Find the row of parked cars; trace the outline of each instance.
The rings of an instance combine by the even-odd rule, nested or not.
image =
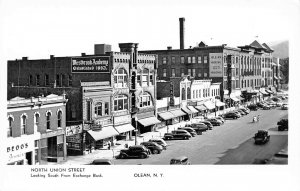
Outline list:
[[[255,110],[255,111],[259,109],[268,110],[274,108],[280,107],[281,109],[286,110],[288,109],[288,105],[287,103],[283,103],[282,100],[284,100],[288,98],[284,96],[281,96],[277,97],[273,97],[267,100],[262,101],[255,104],[252,104],[247,107],[251,110]]]

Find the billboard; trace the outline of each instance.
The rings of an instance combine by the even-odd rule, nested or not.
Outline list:
[[[110,72],[109,69],[109,57],[107,56],[95,56],[91,57],[73,57],[71,60],[71,72],[74,73],[106,73]]]
[[[223,75],[223,66],[222,62],[223,58],[223,54],[221,53],[210,53],[209,56],[209,77],[222,77]]]

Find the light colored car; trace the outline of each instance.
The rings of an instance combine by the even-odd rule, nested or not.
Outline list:
[[[173,158],[170,160],[170,165],[189,165],[191,164],[188,158],[189,157],[183,156],[179,157]]]
[[[168,146],[166,142],[161,138],[152,138],[148,141],[150,142],[154,142],[162,146],[165,151],[167,147]]]
[[[281,108],[283,110],[288,110],[288,104],[283,104]]]

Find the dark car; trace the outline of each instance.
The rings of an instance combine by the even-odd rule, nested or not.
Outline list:
[[[240,108],[240,110],[241,110],[247,114],[251,113],[250,112],[250,110],[245,108]]]
[[[197,135],[196,131],[192,128],[190,127],[181,127],[177,129],[180,130],[185,130],[191,134],[192,136],[193,137]]]
[[[185,130],[176,130],[172,131],[172,133],[166,133],[164,134],[164,138],[165,140],[178,139],[184,139],[182,140],[186,139],[187,140],[191,138],[192,137],[190,133]]]
[[[112,161],[109,159],[96,159],[90,163],[88,164],[91,165],[113,165]]]
[[[240,117],[238,114],[232,112],[224,114],[224,117],[225,119],[229,118],[236,119]]]
[[[259,108],[255,105],[249,105],[248,108],[253,111],[257,111],[258,109]]]
[[[288,119],[281,119],[281,120],[277,122],[278,127],[278,131],[281,131],[288,130]]]
[[[158,143],[152,142],[142,142],[141,145],[145,146],[147,148],[151,151],[152,154],[160,154],[162,152],[163,148],[162,146],[157,144]]]
[[[208,121],[214,126],[220,126],[222,123],[223,122],[215,118],[211,118],[206,120]]]
[[[165,149],[166,151],[167,146],[168,146],[166,142],[161,138],[152,138],[148,141],[153,142],[154,142],[162,146],[164,150]]]
[[[241,116],[247,115],[245,112],[239,109],[236,111],[239,112]]]
[[[264,110],[270,110],[272,108],[268,105],[265,105],[261,108]]]
[[[218,117],[214,117],[219,120],[223,123],[225,123],[225,119],[223,117],[219,116],[216,116]]]
[[[211,122],[206,120],[207,121],[203,121],[200,123],[203,123],[207,126],[209,130],[212,130],[213,126]]]
[[[170,165],[189,165],[191,164],[188,158],[189,157],[183,156],[179,157],[173,158],[170,160]]]
[[[258,106],[256,107],[263,108],[264,105],[266,105],[262,102],[258,102],[256,105]]]
[[[191,124],[191,127],[196,131],[198,135],[200,134],[201,136],[202,132],[209,130],[208,129],[207,125],[203,124],[205,123],[200,122],[199,123],[195,123]]]
[[[119,158],[121,159],[128,158],[145,158],[149,157],[151,153],[150,150],[145,147],[146,146],[140,145],[134,145],[136,146],[130,146],[128,149],[124,149],[120,150]]]
[[[253,138],[254,138],[255,142],[255,144],[264,144],[270,140],[270,134],[269,136],[268,131],[264,130],[258,130],[258,131]]]

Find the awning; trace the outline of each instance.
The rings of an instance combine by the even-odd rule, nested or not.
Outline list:
[[[210,101],[207,101],[204,103],[205,107],[208,107],[206,108],[210,110],[215,108],[215,104]]]
[[[144,126],[147,126],[157,124],[162,122],[160,121],[154,116],[153,116],[151,117],[150,117],[138,120],[138,122]]]
[[[194,113],[198,113],[200,111],[196,110],[193,106],[188,106],[189,109]]]
[[[173,115],[177,117],[184,116],[187,114],[182,111],[180,110],[182,109],[175,109],[177,110],[172,110],[170,111]]]
[[[158,113],[158,114],[162,119],[167,120],[171,119],[177,116],[174,116],[171,112],[165,111],[167,112]]]
[[[217,107],[225,106],[225,103],[221,102],[222,101],[217,101],[216,104]]]
[[[181,108],[184,112],[188,114],[192,114],[192,111],[187,108],[188,107],[185,107]]]
[[[203,105],[199,105],[194,107],[200,111],[204,111],[208,109]]]
[[[240,100],[244,100],[246,99],[240,96],[238,96],[236,97]]]
[[[115,129],[119,132],[117,133],[122,133],[134,130],[135,128],[130,124],[125,124],[123,125],[115,126]]]
[[[235,97],[231,97],[232,100],[236,102],[237,102],[241,101],[239,99]]]
[[[91,130],[87,131],[95,141],[96,141],[107,138],[120,134],[111,126],[107,127],[103,127],[102,130],[96,131]]]
[[[270,94],[268,93],[263,89],[261,89],[260,92],[265,95],[266,95]]]
[[[272,94],[274,93],[270,90],[266,89],[265,91],[268,93]]]
[[[277,80],[279,79],[275,76],[273,77]]]

